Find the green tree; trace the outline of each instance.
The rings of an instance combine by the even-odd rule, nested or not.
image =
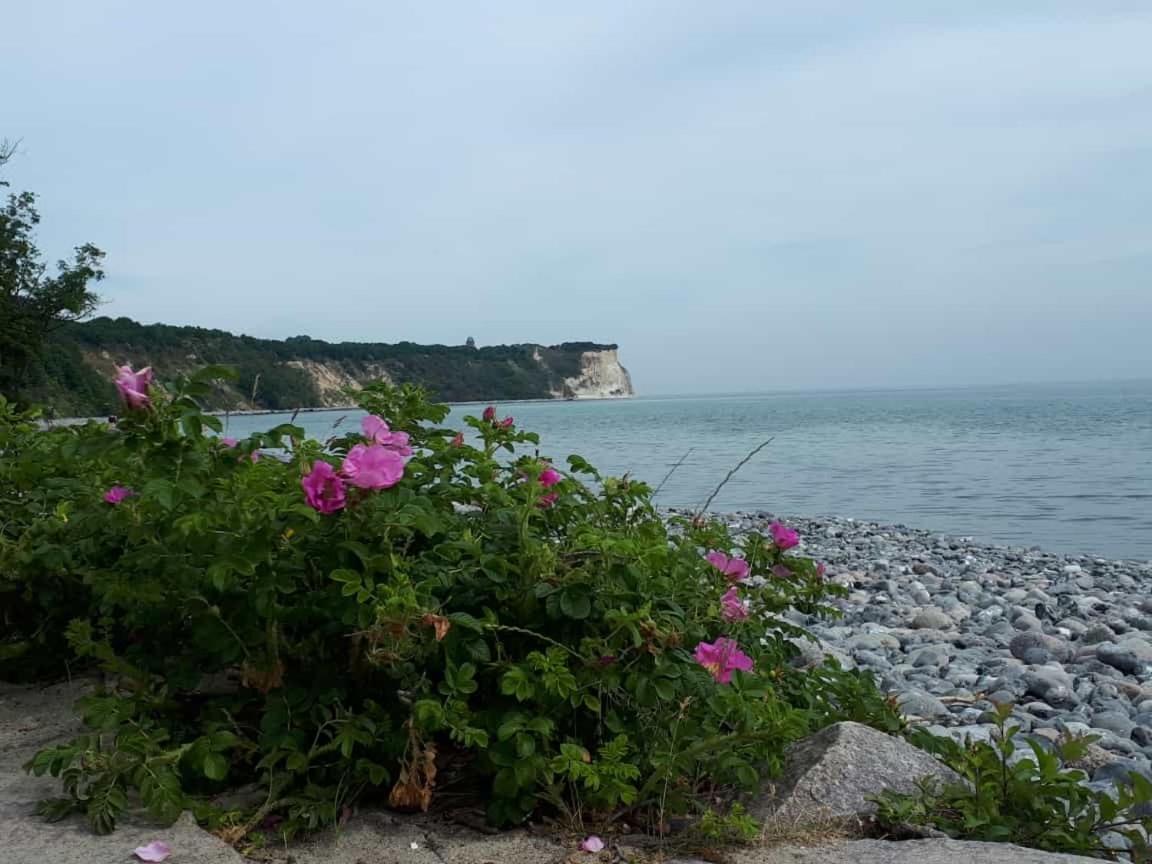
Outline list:
[[[76,247],[71,261],[59,260],[56,274],[50,275],[33,238],[40,219],[33,193],[25,191],[8,195],[6,203],[0,211],[0,392],[18,400],[31,374],[41,360],[46,339],[53,330],[67,322],[82,319],[96,308],[99,299],[90,286],[105,276],[100,266],[105,253],[90,243]],[[15,154],[15,143],[0,142],[0,167]],[[0,186],[7,187],[8,182],[0,181]]]

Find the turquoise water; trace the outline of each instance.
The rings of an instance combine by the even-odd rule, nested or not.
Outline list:
[[[936,390],[821,392],[656,398],[610,401],[524,403],[501,406],[501,416],[512,413],[520,426],[541,433],[543,453],[561,464],[568,453],[579,453],[610,474],[630,473],[655,485],[690,450],[657,499],[666,506],[699,506],[735,462],[771,435],[775,440],[735,476],[714,501],[711,510],[768,510],[779,514],[843,516],[914,526],[993,542],[1120,558],[1152,559],[1152,381],[1145,382]],[[355,429],[359,413],[334,411],[302,414],[295,421],[317,437],[326,437],[340,418]],[[231,417],[230,434],[241,435],[285,421],[288,415]],[[463,413],[479,413],[479,406],[456,406],[448,422],[457,426]]]

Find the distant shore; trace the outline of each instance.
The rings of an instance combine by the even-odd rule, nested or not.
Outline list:
[[[331,412],[342,412],[363,410],[354,404],[339,406],[325,406],[303,407],[291,409],[225,409],[205,411],[206,415],[219,417],[240,416],[252,416],[309,414]],[[588,396],[497,400],[490,399],[439,403],[455,407],[492,404],[501,405],[576,402],[612,402],[633,399],[634,395],[624,396]],[[71,417],[49,418],[41,421],[45,427],[76,425],[92,421],[99,421],[108,419],[102,415],[89,417]]]
[[[456,407],[493,404],[500,405],[546,403],[620,401],[635,398],[630,396],[561,397],[499,400],[487,399],[438,403]],[[214,416],[256,416],[276,414],[313,413],[362,410],[356,404],[340,406],[330,406],[289,409],[257,409],[217,410],[205,412]]]

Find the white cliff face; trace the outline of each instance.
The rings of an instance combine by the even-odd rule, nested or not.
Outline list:
[[[581,356],[581,374],[577,377],[565,379],[566,392],[576,398],[621,398],[633,396],[634,392],[629,373],[620,363],[617,350],[590,351],[584,352]]]
[[[354,391],[362,389],[364,381],[381,380],[393,383],[382,364],[366,364],[362,375],[354,377],[338,364],[320,362],[312,360],[291,360],[284,364],[302,370],[312,378],[320,395],[324,407],[351,407],[354,403],[350,402],[346,391]]]

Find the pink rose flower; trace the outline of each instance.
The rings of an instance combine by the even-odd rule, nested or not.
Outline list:
[[[604,849],[604,841],[598,836],[594,835],[590,835],[580,842],[579,849],[584,852],[594,854],[598,853]]]
[[[138,372],[134,372],[130,365],[118,367],[115,384],[120,397],[129,409],[148,408],[151,403],[149,388],[153,378],[153,373],[150,367],[146,367]]]
[[[114,505],[121,503],[124,500],[137,494],[131,488],[117,485],[110,488],[103,494],[103,500],[107,503]]]
[[[719,551],[711,551],[704,558],[714,567],[726,576],[732,582],[742,582],[749,576],[750,568],[746,560],[738,557],[731,557]]]
[[[724,620],[731,622],[741,621],[749,618],[749,609],[746,601],[741,600],[737,587],[733,585],[721,598],[721,613]]]
[[[546,488],[551,487],[561,482],[563,476],[550,465],[547,465],[538,478],[541,485]]]
[[[482,419],[487,422],[494,422],[496,414],[494,406],[490,405],[483,410]]]
[[[361,426],[362,432],[365,438],[374,443],[383,444],[387,442],[390,438],[391,433],[389,425],[381,418],[375,415],[368,415],[361,419]]]
[[[783,564],[777,564],[772,569],[773,576],[783,579],[790,579],[793,575],[792,570]]]
[[[753,671],[753,660],[742,651],[736,641],[722,636],[713,643],[700,642],[694,651],[694,659],[711,674],[718,683],[727,684],[731,682],[733,672],[737,670],[747,672]]]
[[[824,562],[818,562],[816,566],[816,574],[817,578],[824,578],[826,574],[826,566]]]
[[[234,448],[238,445],[238,441],[235,437],[225,436],[219,439],[219,443],[224,447],[229,448]]]
[[[332,514],[344,508],[346,501],[344,483],[330,464],[324,461],[316,461],[309,474],[303,477],[301,482],[309,505],[322,514]]]
[[[349,483],[360,488],[369,489],[379,489],[388,488],[397,484],[403,476],[405,466],[403,458],[398,452],[379,444],[367,445],[359,444],[352,448],[343,461],[342,472]]]
[[[509,428],[513,427],[514,423],[514,418],[511,416],[507,416],[499,424],[501,428]]]
[[[412,449],[410,445],[410,437],[408,433],[391,431],[389,425],[381,418],[375,415],[368,415],[362,419],[361,424],[363,434],[369,441],[396,451],[402,456],[407,457],[412,455]]]
[[[172,851],[170,845],[162,841],[153,841],[153,842],[135,849],[133,854],[141,861],[146,862],[163,862],[170,856]]]
[[[543,495],[538,499],[536,505],[538,508],[545,509],[549,508],[555,505],[559,497],[558,493],[551,492]]]
[[[459,432],[452,438],[451,445],[455,447],[460,447],[464,445],[464,436],[463,432]]]
[[[773,522],[770,527],[770,532],[774,542],[778,549],[785,551],[798,545],[800,539],[797,532],[779,522]]]

